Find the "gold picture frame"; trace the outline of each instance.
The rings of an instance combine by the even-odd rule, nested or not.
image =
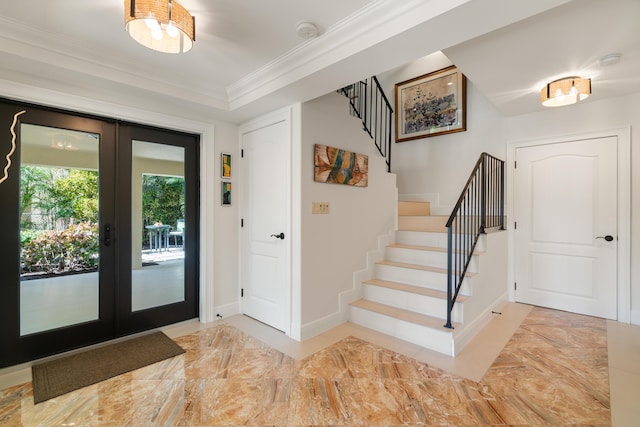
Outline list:
[[[454,65],[446,68],[395,84],[396,142],[400,142],[458,132],[466,131],[466,78]]]

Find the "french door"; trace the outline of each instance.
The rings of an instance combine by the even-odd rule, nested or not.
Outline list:
[[[197,317],[198,136],[85,116],[7,101],[0,103],[0,234],[0,368],[165,325]]]

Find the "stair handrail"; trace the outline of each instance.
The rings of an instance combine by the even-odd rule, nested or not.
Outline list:
[[[504,161],[483,152],[476,163],[470,176],[446,224],[447,230],[447,321],[445,327],[453,329],[451,318],[453,309],[480,235],[485,234],[487,229],[492,228],[504,229]]]
[[[359,118],[362,122],[364,129],[373,140],[379,153],[384,157],[387,167],[387,171],[391,172],[391,153],[393,109],[380,84],[376,76],[373,76],[369,79],[362,80],[345,87],[337,91],[350,99],[350,114]]]

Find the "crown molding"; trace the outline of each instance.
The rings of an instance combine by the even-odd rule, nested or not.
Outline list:
[[[312,74],[372,46],[429,20],[472,0],[376,0],[328,28],[325,33],[300,45],[262,67],[228,86],[227,90],[230,108],[232,111]]]
[[[21,58],[43,64],[47,67],[55,67],[75,73],[80,73],[97,79],[110,81],[123,86],[128,86],[203,105],[207,107],[229,111],[229,106],[226,92],[222,89],[210,88],[205,92],[193,89],[186,81],[184,85],[176,84],[176,80],[161,79],[153,75],[143,74],[132,71],[124,64],[120,65],[122,60],[102,51],[98,57],[95,52],[87,50],[80,40],[73,38],[50,33],[37,28],[31,27],[0,16],[0,51]],[[36,74],[25,69],[26,74]]]

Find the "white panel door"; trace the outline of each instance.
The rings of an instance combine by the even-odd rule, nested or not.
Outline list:
[[[243,291],[242,306],[243,313],[285,332],[289,331],[290,313],[290,235],[290,149],[289,124],[284,121],[247,133],[243,135],[243,213],[242,244],[243,258],[242,287]]]
[[[516,151],[516,166],[514,179],[515,255],[516,300],[525,303],[611,319],[617,319],[617,137],[600,138],[519,148]]]

